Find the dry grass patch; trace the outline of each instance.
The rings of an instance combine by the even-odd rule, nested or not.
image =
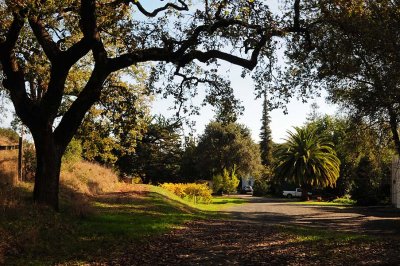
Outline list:
[[[0,150],[0,184],[15,184],[17,179],[18,156],[18,150]]]
[[[93,195],[100,194],[106,192],[115,191],[118,187],[118,178],[116,174],[110,169],[104,167],[97,164],[82,161],[76,163],[72,165],[68,165],[64,166],[61,175],[61,183],[68,188],[74,191],[88,195]]]
[[[12,140],[11,140],[7,137],[3,136],[0,136],[0,146],[13,145],[17,145],[16,141]]]

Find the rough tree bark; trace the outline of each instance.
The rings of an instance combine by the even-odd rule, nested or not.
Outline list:
[[[35,202],[49,205],[58,211],[58,203],[59,181],[61,162],[63,151],[59,145],[55,142],[53,133],[51,129],[40,132],[32,132],[35,144],[37,162],[35,179],[34,194],[33,194]]]

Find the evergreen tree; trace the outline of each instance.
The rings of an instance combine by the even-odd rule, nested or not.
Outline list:
[[[267,104],[267,95],[265,92],[264,97],[262,116],[262,123],[260,136],[261,140],[260,145],[261,159],[263,166],[267,166],[271,165],[271,161],[272,157],[271,153],[272,147],[272,139],[270,125],[271,120],[270,119],[269,112]]]
[[[259,149],[258,145],[252,140],[250,130],[241,124],[235,123],[224,124],[220,122],[210,122],[206,127],[203,135],[200,136],[199,142],[196,150],[197,156],[197,161],[196,165],[199,179],[211,179],[213,176],[223,174],[224,169],[231,171],[235,168],[235,173],[240,177],[249,175],[256,176],[260,173],[261,163]]]

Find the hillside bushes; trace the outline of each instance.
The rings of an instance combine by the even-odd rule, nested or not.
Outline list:
[[[172,192],[178,196],[182,198],[187,198],[195,203],[210,203],[212,198],[211,194],[212,192],[208,185],[206,184],[186,183],[188,184],[180,183],[175,184],[171,183],[165,183],[161,185],[161,187],[167,190]]]

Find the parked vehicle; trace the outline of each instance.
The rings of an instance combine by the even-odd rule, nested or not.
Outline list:
[[[249,193],[253,193],[253,189],[252,186],[246,186],[242,188],[241,193],[244,194]]]
[[[282,194],[283,196],[288,198],[297,197],[301,197],[302,195],[302,190],[301,188],[297,188],[294,190],[284,190]],[[311,196],[312,194],[311,192],[307,192],[309,193],[307,194]]]

